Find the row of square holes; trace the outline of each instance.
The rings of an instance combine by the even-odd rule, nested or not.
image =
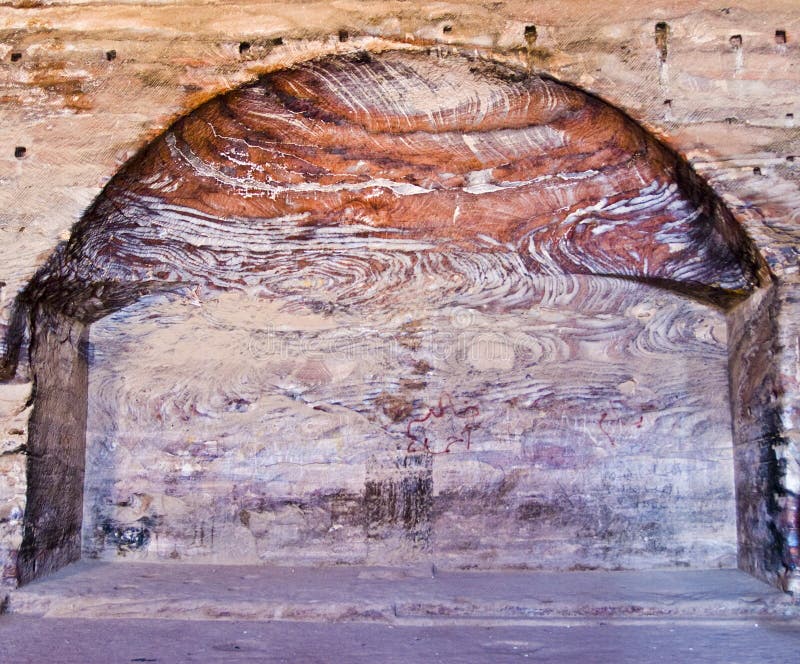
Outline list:
[[[776,30],[774,39],[776,44],[782,45],[787,43],[787,34],[785,30]],[[730,45],[735,49],[741,48],[743,44],[743,40],[742,35],[738,34],[731,36],[729,40]]]
[[[536,40],[537,32],[535,25],[525,25],[524,32],[527,41],[532,42]],[[787,44],[787,34],[785,30],[775,30],[775,44]],[[735,48],[740,48],[743,43],[742,35],[734,35],[730,37],[730,44]],[[668,30],[668,24],[664,22],[658,22],[655,27],[656,35],[665,34]],[[22,58],[22,52],[15,51],[10,54],[10,62],[19,62]],[[349,38],[349,33],[345,30],[338,31],[338,38],[340,42],[346,42]],[[244,53],[250,49],[251,43],[247,41],[242,41],[239,45],[239,52]],[[114,60],[117,55],[116,50],[105,51],[105,56],[108,61]],[[283,39],[279,37],[271,40],[272,45],[283,45]],[[445,24],[442,29],[443,33],[448,33],[452,31],[453,26],[449,24]]]
[[[523,28],[527,43],[531,44],[535,42],[537,37],[537,31],[535,25],[527,25]],[[655,27],[656,35],[665,37],[668,31],[668,24],[664,22],[658,22]],[[786,30],[775,30],[775,44],[785,44],[787,40]],[[732,35],[729,41],[734,48],[741,48],[743,41],[741,35]],[[27,151],[24,146],[16,146],[14,152],[14,156],[19,159],[24,158]],[[243,54],[251,48],[251,43],[243,40],[239,45],[239,53]],[[339,30],[338,35],[339,42],[346,42],[349,38],[349,33],[345,30]],[[113,61],[117,57],[116,49],[106,51],[105,56],[108,61]],[[12,62],[18,62],[22,57],[22,52],[12,52],[10,58]],[[283,40],[280,36],[271,40],[272,46],[279,46],[283,44]],[[452,32],[452,25],[447,24],[442,29],[444,33]],[[787,119],[793,119],[793,113],[786,113]],[[753,173],[760,174],[760,169],[756,166]],[[671,100],[666,100],[665,104],[671,106]],[[790,161],[794,161],[794,157],[786,157]]]

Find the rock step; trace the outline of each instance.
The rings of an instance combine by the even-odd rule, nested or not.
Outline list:
[[[8,613],[49,618],[211,620],[345,622],[377,622],[403,624],[476,623],[494,624],[568,620],[619,620],[653,618],[704,620],[765,618],[800,619],[800,608],[790,597],[735,569],[691,570],[541,572],[537,571],[442,571],[423,566],[410,568],[231,566],[80,562],[12,592],[8,605]]]

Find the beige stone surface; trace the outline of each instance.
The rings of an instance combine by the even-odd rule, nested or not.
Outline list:
[[[800,21],[794,0],[741,0],[721,8],[719,3],[678,0],[671,2],[607,2],[589,6],[583,2],[317,2],[313,3],[201,2],[0,3],[0,304],[5,322],[12,300],[117,169],[134,153],[178,117],[214,94],[253,79],[258,73],[318,54],[386,46],[386,41],[443,44],[482,49],[575,84],[624,109],[687,157],[729,206],[757,244],[774,274],[787,284],[779,320],[780,340],[777,365],[781,376],[778,410],[788,441],[781,452],[787,458],[787,482],[796,482],[797,384],[797,320],[798,230],[800,147]],[[24,504],[24,460],[19,445],[26,437],[28,385],[23,374],[17,383],[0,386],[0,446],[0,566],[13,566],[10,555],[21,535],[18,515]],[[655,23],[667,22],[666,57],[655,38]],[[536,25],[536,42],[525,38],[526,25]],[[776,30],[786,31],[786,43],[776,42]],[[23,158],[13,156],[18,145],[27,148]]]

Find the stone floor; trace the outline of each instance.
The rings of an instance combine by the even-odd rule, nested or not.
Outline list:
[[[800,657],[800,606],[763,583],[735,570],[632,572],[446,572],[427,567],[397,569],[346,567],[318,568],[203,566],[172,564],[102,564],[83,562],[11,593],[0,621],[0,662],[453,662],[557,661],[562,662],[794,662]]]

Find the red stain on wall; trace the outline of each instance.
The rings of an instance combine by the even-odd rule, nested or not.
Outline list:
[[[439,398],[437,406],[430,407],[424,416],[410,419],[406,428],[406,435],[410,441],[407,447],[407,453],[411,453],[423,451],[433,454],[442,454],[449,453],[454,445],[463,443],[468,451],[471,444],[471,432],[480,426],[474,421],[480,412],[477,405],[471,405],[459,410],[454,405],[451,396],[447,393],[443,393]],[[430,425],[435,424],[437,420],[442,420],[443,427],[437,425],[435,436]]]

